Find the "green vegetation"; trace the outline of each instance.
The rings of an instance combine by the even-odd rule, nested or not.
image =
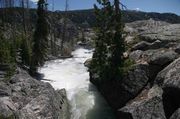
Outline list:
[[[123,67],[119,67],[120,74],[125,75],[127,74],[130,69],[131,69],[133,64],[136,64],[134,63],[136,62],[131,59],[125,59],[123,65]]]
[[[45,0],[39,0],[38,5],[37,15],[38,17],[35,32],[32,32],[32,20],[30,23],[29,17],[35,18],[28,11],[28,4],[27,4],[22,1],[21,5],[22,9],[17,8],[13,8],[13,5],[9,4],[6,0],[2,3],[0,3],[2,7],[3,6],[6,7],[6,5],[9,5],[8,8],[4,8],[0,9],[0,14],[4,16],[0,20],[0,43],[1,41],[0,48],[0,65],[6,66],[9,68],[1,69],[6,71],[6,73],[5,78],[9,78],[13,75],[16,68],[18,66],[22,67],[28,70],[29,70],[29,68],[31,73],[36,72],[38,67],[43,65],[45,61],[47,53],[48,42],[49,28],[46,16],[47,15],[46,11],[47,7],[47,4]],[[11,16],[18,16],[20,15],[19,19],[15,18],[15,19]],[[34,15],[34,13],[36,12],[32,11]]]
[[[31,43],[27,40],[27,37],[26,39],[24,35],[22,38],[20,47],[21,51],[20,54],[21,52],[20,56],[21,54],[21,61],[22,59],[21,64],[26,66],[30,66],[31,62],[32,51],[32,47]]]
[[[0,119],[17,119],[13,116],[15,115],[8,116],[10,117],[5,117],[2,115],[0,115]]]
[[[119,5],[119,0],[114,0],[114,4],[112,6],[109,0],[97,0],[97,1],[102,7],[102,9],[99,9],[95,4],[96,24],[96,33],[97,37],[95,40],[95,50],[93,55],[93,59],[91,64],[91,68],[93,72],[96,72],[99,76],[99,80],[104,81],[110,81],[118,79],[122,76],[120,69],[124,64],[124,59],[123,54],[125,50],[124,40],[122,36],[122,29],[123,25],[121,21],[121,11]]]
[[[46,4],[45,0],[39,0],[38,3],[38,7],[37,12],[38,18],[36,28],[36,30],[34,34],[33,45],[32,61],[31,64],[30,71],[33,75],[37,70],[37,69],[39,66],[43,66],[43,65],[45,61],[47,56],[48,40],[49,31],[48,30],[49,28],[46,15],[47,3]]]
[[[0,30],[0,44],[1,42],[0,47],[0,65],[4,65],[6,68],[3,70],[7,70],[5,77],[7,79],[11,76],[12,76],[15,70],[15,59],[14,54],[15,56],[15,50],[13,46],[14,46],[14,45],[4,38],[3,34],[2,34]]]

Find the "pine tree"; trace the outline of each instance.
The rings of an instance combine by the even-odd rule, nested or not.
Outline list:
[[[36,26],[36,29],[34,35],[33,49],[32,56],[32,61],[31,66],[30,73],[36,72],[38,67],[43,65],[47,56],[48,40],[48,35],[49,33],[48,28],[48,24],[46,15],[47,3],[46,4],[45,0],[39,0],[38,3],[38,7],[37,12],[38,18]]]
[[[109,78],[106,72],[108,71],[108,61],[107,63],[108,55],[108,46],[110,36],[109,31],[109,23],[107,22],[110,22],[109,19],[112,13],[112,6],[111,6],[109,1],[105,0],[99,0],[98,3],[104,7],[101,9],[100,9],[95,5],[96,22],[96,30],[95,28],[96,33],[95,44],[95,51],[94,51],[92,64],[91,66],[93,70],[92,71],[96,73],[100,76],[99,81],[98,83],[104,81]],[[102,79],[104,80],[101,80]]]
[[[122,30],[121,13],[119,4],[119,0],[114,0],[114,4],[112,6],[110,1],[108,0],[97,0],[97,1],[102,7],[100,10],[95,4],[96,22],[96,31],[95,46],[95,50],[93,55],[93,59],[91,67],[91,71],[99,74],[99,83],[101,83],[105,81],[111,81],[117,79],[121,76],[119,68],[123,66],[123,59],[124,45],[124,41],[122,35]]]
[[[121,14],[120,5],[119,7],[120,3],[119,0],[114,0],[114,10],[113,14],[112,19],[113,22],[110,23],[114,24],[111,26],[115,27],[113,29],[114,33],[112,39],[110,47],[110,51],[112,55],[111,54],[110,61],[111,69],[112,73],[111,74],[113,79],[120,78],[118,77],[122,75],[123,74],[119,74],[121,73],[119,69],[121,68],[119,67],[123,67],[124,57],[123,59],[123,54],[125,51],[124,38],[123,40],[122,33],[122,27]]]

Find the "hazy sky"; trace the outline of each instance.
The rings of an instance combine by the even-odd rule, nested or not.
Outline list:
[[[127,6],[128,9],[133,10],[138,10],[150,12],[162,12],[160,13],[166,12],[175,13],[180,15],[180,0],[121,0],[122,3]],[[80,9],[86,9],[93,8],[93,4],[96,3],[96,0],[69,0],[69,9],[73,10]],[[55,6],[54,4],[56,10],[63,10],[65,5],[65,0],[54,0]],[[52,9],[52,2],[53,0],[48,0],[49,4],[49,8]],[[34,1],[38,1],[36,0],[31,0]]]

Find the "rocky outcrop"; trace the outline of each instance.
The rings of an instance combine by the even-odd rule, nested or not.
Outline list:
[[[152,55],[152,56],[148,58],[148,63],[151,65],[157,65],[161,67],[166,66],[172,62],[177,58],[178,58],[178,54],[173,51],[169,50],[171,51],[158,51]]]
[[[66,92],[64,89],[55,91],[52,86],[48,83],[46,83],[36,80],[31,77],[24,71],[20,69],[18,69],[17,73],[8,81],[4,82],[0,82],[0,117],[2,118],[23,119],[68,119],[69,114],[68,113],[68,104],[66,96]]]
[[[157,86],[154,86],[152,89],[148,90],[146,89],[141,92],[136,98],[132,100],[124,107],[118,110],[118,119],[166,119],[163,107],[162,98],[162,89]]]
[[[91,64],[92,59],[89,59],[84,62],[84,66],[89,68]]]
[[[150,20],[138,21],[130,23],[127,23],[125,28],[124,30],[128,33],[128,37],[134,37],[134,39],[132,39],[131,40],[131,46],[133,41],[134,40],[132,50],[146,50],[164,48],[174,48],[179,44],[180,38],[180,24],[171,24],[164,22],[160,21],[156,21],[151,19]]]
[[[155,80],[157,84],[161,85],[163,88],[170,87],[179,88],[180,90],[180,84],[179,86],[180,82],[180,77],[179,79],[180,74],[179,69],[180,71],[180,58],[178,58],[178,59],[174,61],[174,62],[169,65],[157,75],[156,80]]]
[[[95,84],[103,95],[107,100],[112,107],[116,110],[118,119],[179,119],[180,97],[180,62],[180,58],[178,59],[180,52],[179,53],[180,31],[180,24],[170,24],[165,22],[157,21],[151,19],[147,21],[140,21],[132,23],[126,24],[125,30],[127,31],[126,41],[129,47],[129,51],[126,51],[130,59],[135,61],[135,65],[128,69],[123,78],[115,81],[113,83],[107,82],[104,84],[98,82],[99,77],[98,74],[90,71],[91,82]]]
[[[180,77],[179,79],[180,75],[180,71],[179,73],[180,67],[180,58],[178,58],[178,59],[174,61],[174,62],[169,65],[157,75],[155,82],[157,84],[162,87],[164,92],[163,95],[163,99],[164,107],[166,114],[167,118],[169,118],[179,107],[180,109]]]
[[[117,109],[125,105],[128,101],[136,96],[147,84],[149,80],[148,64],[138,64],[133,66],[132,67],[127,73],[124,77],[123,79],[119,79],[119,81],[111,82],[106,83],[102,84],[98,80],[98,75],[94,73],[91,73],[91,82],[95,84],[100,90],[104,95],[110,104],[113,108]]]

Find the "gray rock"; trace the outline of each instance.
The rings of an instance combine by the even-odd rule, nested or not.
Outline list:
[[[131,50],[133,51],[136,50],[144,50],[142,51],[154,49],[165,48],[168,46],[170,47],[171,46],[169,42],[169,45],[167,42],[158,40],[155,40],[155,41],[151,43],[146,41],[141,41],[133,46]]]
[[[142,58],[143,51],[139,50],[135,50],[137,51],[134,51],[129,54],[129,58],[137,62],[139,60]]]
[[[157,86],[154,86],[153,88],[149,90],[145,90],[140,93],[137,97],[124,107],[118,110],[118,118],[121,119],[166,119],[165,114],[163,109],[162,94],[162,89]]]
[[[21,119],[69,119],[68,104],[65,91],[66,90],[61,90],[55,91],[52,86],[48,83],[46,83],[36,80],[31,77],[24,71],[20,69],[19,69],[18,73],[13,76],[9,82],[11,83],[0,83],[0,105],[1,103],[0,111],[0,115],[6,116],[8,117],[14,114],[16,118]]]
[[[142,41],[138,43],[133,46],[132,48],[133,52],[135,50],[142,50],[143,51],[149,49],[149,48],[151,45],[151,43],[144,41]]]
[[[148,65],[146,64],[135,64],[137,65],[133,65],[124,77],[123,79],[119,79],[118,81],[112,81],[104,83],[99,83],[98,80],[98,75],[95,73],[90,73],[91,78],[91,82],[97,86],[100,90],[102,93],[106,98],[109,103],[113,108],[117,109],[123,106],[131,99],[138,95],[138,94],[147,84],[149,80],[149,78]]]
[[[164,52],[160,51],[158,51],[152,55],[148,60],[148,63],[154,65],[162,66],[166,66],[172,62],[177,58],[178,58],[178,54],[173,51],[162,51]]]
[[[152,33],[154,29],[160,28],[164,26],[170,25],[169,23],[161,21],[156,21],[152,19],[148,19],[150,20],[145,20],[137,21],[129,23],[128,22],[125,26],[125,29],[124,30],[129,33],[132,34],[137,34],[135,33],[141,34],[141,33],[149,31],[149,32],[152,31]]]
[[[155,80],[155,83],[162,87],[164,92],[163,95],[164,108],[166,113],[166,117],[169,118],[180,106],[180,71],[180,58],[179,58],[173,62],[164,69],[159,73],[158,74]]]
[[[155,82],[164,88],[166,87],[170,87],[179,88],[180,90],[180,71],[179,73],[180,69],[180,58],[177,59],[169,65],[158,74],[155,81],[157,81]]]
[[[11,98],[9,97],[1,97],[0,100],[0,118],[6,118],[4,119],[12,117],[12,119],[13,119],[14,116],[15,118],[15,113],[13,113],[17,110]]]
[[[92,59],[89,59],[84,62],[84,66],[88,68],[90,67],[90,62],[91,64]]]
[[[147,48],[143,47],[140,47],[145,49],[145,50],[149,49],[166,48],[172,48],[178,45],[180,41],[180,24],[171,24],[164,22],[160,21],[156,21],[151,19],[149,20],[136,21],[131,23],[126,24],[125,30],[128,34],[128,35],[137,37],[138,35],[138,41],[145,41],[152,44],[146,44]],[[146,45],[144,44],[143,44],[144,46]],[[135,41],[133,42],[136,43]],[[135,40],[137,39],[133,39]],[[135,50],[137,50],[136,48]],[[141,50],[140,48],[139,50]]]
[[[137,50],[130,53],[129,58],[134,60],[137,63],[147,63],[149,64],[150,78],[150,79],[154,79],[156,77],[157,73],[158,73],[164,68],[172,62],[177,58],[178,58],[179,55],[173,51],[171,50],[159,49],[155,49],[157,50],[151,50],[143,51]]]

